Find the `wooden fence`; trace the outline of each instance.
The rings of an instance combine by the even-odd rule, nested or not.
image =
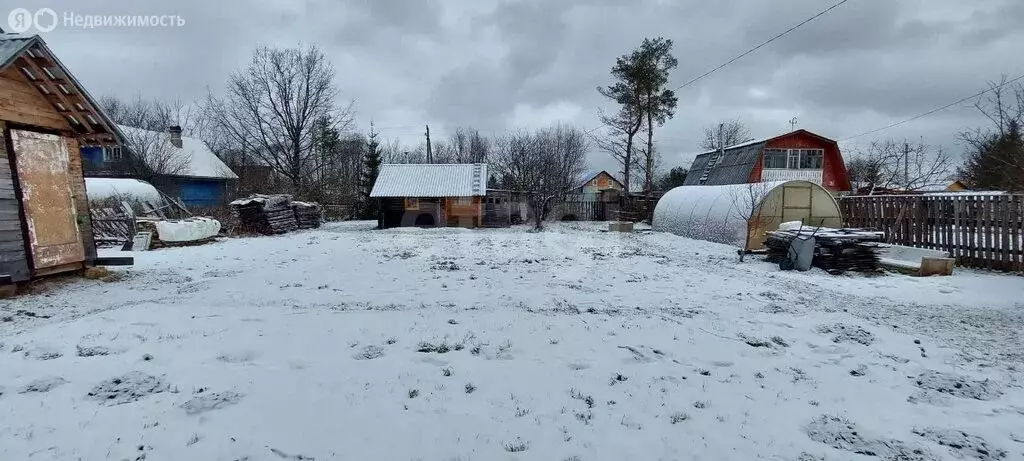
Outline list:
[[[893,244],[947,251],[962,266],[997,270],[1024,271],[1024,195],[1007,195],[955,193],[957,194],[856,196],[842,197],[838,199],[846,226],[875,229],[885,232],[887,241]]]

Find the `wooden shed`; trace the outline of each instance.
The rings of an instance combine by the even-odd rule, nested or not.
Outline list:
[[[487,164],[383,164],[369,197],[380,200],[379,228],[404,227],[479,227],[484,224],[487,169]]]
[[[92,236],[79,145],[118,145],[122,139],[113,124],[96,103],[38,36],[0,34],[0,170],[0,284],[23,282],[39,276],[81,269],[92,264],[97,256]]]

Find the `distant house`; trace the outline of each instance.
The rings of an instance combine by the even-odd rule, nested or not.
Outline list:
[[[380,213],[378,221],[379,228],[408,227],[477,227],[482,225],[484,214],[483,200],[487,193],[487,164],[382,164],[377,178],[369,196],[380,201]]]
[[[961,180],[950,181],[940,182],[926,185],[915,190],[924,193],[947,192],[965,192],[970,190]]]
[[[148,180],[162,192],[190,207],[220,206],[226,202],[229,182],[237,180],[238,176],[214,154],[204,141],[182,135],[180,127],[172,126],[165,132],[161,132],[119,125],[119,129],[124,135],[129,144],[146,144],[137,148],[150,150],[149,156],[160,156],[171,169]],[[135,177],[137,172],[131,168],[131,156],[136,154],[129,149],[89,146],[81,150],[86,177]]]
[[[39,36],[0,33],[0,170],[0,285],[23,282],[39,276],[82,269],[97,262],[92,224],[78,149],[82,144],[117,146],[123,141],[117,129],[102,109]]]
[[[799,130],[772,138],[749,142],[726,148],[724,152],[712,151],[696,156],[683,185],[720,185],[792,180],[803,180],[813,182],[833,192],[852,190],[849,174],[836,141],[824,137],[805,130]]]
[[[580,185],[576,188],[575,192],[588,195],[596,195],[602,192],[614,190],[620,192],[624,189],[624,185],[616,178],[606,171],[590,171],[584,172],[579,181]]]

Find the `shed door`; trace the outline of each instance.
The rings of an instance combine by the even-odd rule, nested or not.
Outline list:
[[[10,130],[22,197],[22,203],[28,226],[32,258],[36,272],[48,268],[83,262],[85,256],[77,222],[77,215],[71,190],[71,174],[69,170],[69,153],[66,145],[60,136],[19,130]]]

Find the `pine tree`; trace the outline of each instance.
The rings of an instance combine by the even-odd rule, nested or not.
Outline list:
[[[377,201],[371,198],[370,194],[378,176],[382,159],[382,152],[378,138],[379,133],[375,131],[372,121],[371,126],[367,141],[367,147],[363,162],[363,173],[361,181],[362,208],[361,215],[361,219],[375,219],[378,217],[379,207]]]
[[[962,178],[972,189],[987,190],[1000,190],[1013,191],[1024,190],[1024,136],[1021,125],[1016,120],[1011,120],[1005,130],[988,134],[974,142],[959,173]]]

